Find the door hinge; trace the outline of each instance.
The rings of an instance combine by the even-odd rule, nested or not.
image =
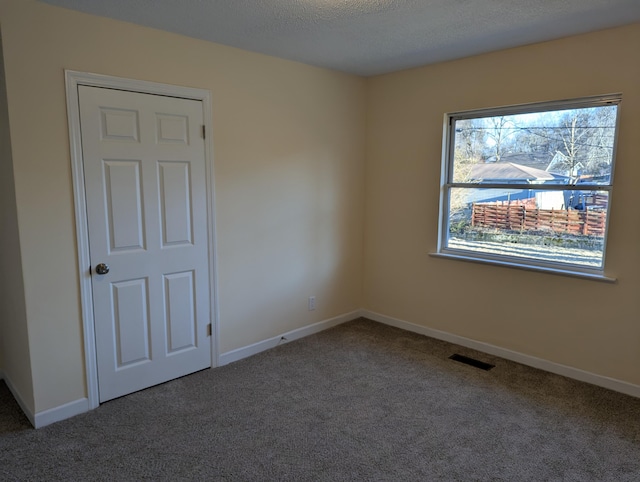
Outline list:
[[[203,139],[206,139],[206,126],[204,125],[202,125],[202,135]]]
[[[208,324],[207,327],[207,336],[212,336],[212,324]]]

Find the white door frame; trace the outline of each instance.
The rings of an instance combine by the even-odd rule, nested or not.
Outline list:
[[[210,288],[210,308],[212,328],[211,347],[212,358],[211,367],[219,366],[219,313],[217,299],[217,272],[214,197],[213,146],[211,131],[212,122],[211,93],[207,90],[143,81],[69,70],[65,70],[65,77],[70,148],[75,210],[75,218],[81,303],[88,405],[90,410],[99,406],[99,400],[92,290],[90,269],[90,257],[81,136],[78,91],[78,85],[93,86],[142,93],[161,95],[202,101],[205,127],[208,134],[205,140],[205,153],[207,197],[208,241]]]

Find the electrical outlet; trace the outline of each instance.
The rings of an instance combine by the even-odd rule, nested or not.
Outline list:
[[[311,311],[315,310],[316,308],[316,300],[315,296],[310,296],[308,299],[308,310]]]

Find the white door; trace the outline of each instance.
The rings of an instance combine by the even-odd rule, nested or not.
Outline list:
[[[102,402],[206,368],[211,366],[210,306],[205,148],[203,136],[203,106],[201,101],[115,90],[81,85],[79,89],[80,117],[91,264],[99,395]]]

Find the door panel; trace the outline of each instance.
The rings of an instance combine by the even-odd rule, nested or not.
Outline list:
[[[205,149],[201,133],[203,122],[203,106],[199,101],[84,86],[79,86],[81,129],[91,264],[106,263],[110,271],[104,275],[92,274],[92,283],[100,402],[104,401],[211,366],[211,342],[206,330],[210,320],[210,306]]]
[[[151,355],[149,333],[150,332],[148,310],[148,279],[142,279],[112,283],[112,317],[116,354],[116,370],[120,370],[130,365],[150,361]]]
[[[179,115],[161,114],[156,114],[157,136],[159,143],[169,143],[186,145],[189,143],[188,136],[188,117]]]
[[[100,110],[101,116],[101,140],[130,141],[137,142],[139,138],[139,124],[138,111],[125,109],[111,109],[102,107]]]
[[[102,161],[103,165],[105,188],[106,219],[109,242],[109,252],[136,249],[144,249],[143,207],[141,177],[140,160],[117,160],[111,159]]]
[[[195,302],[193,271],[164,275],[165,287],[165,299],[167,305],[165,309],[168,339],[167,353],[169,354],[188,349],[192,349],[197,346],[196,341],[196,326],[194,314]]]
[[[192,220],[191,193],[189,163],[183,162],[160,161],[159,166],[159,184],[163,241],[163,247],[173,245],[192,244],[192,234],[191,230]]]

